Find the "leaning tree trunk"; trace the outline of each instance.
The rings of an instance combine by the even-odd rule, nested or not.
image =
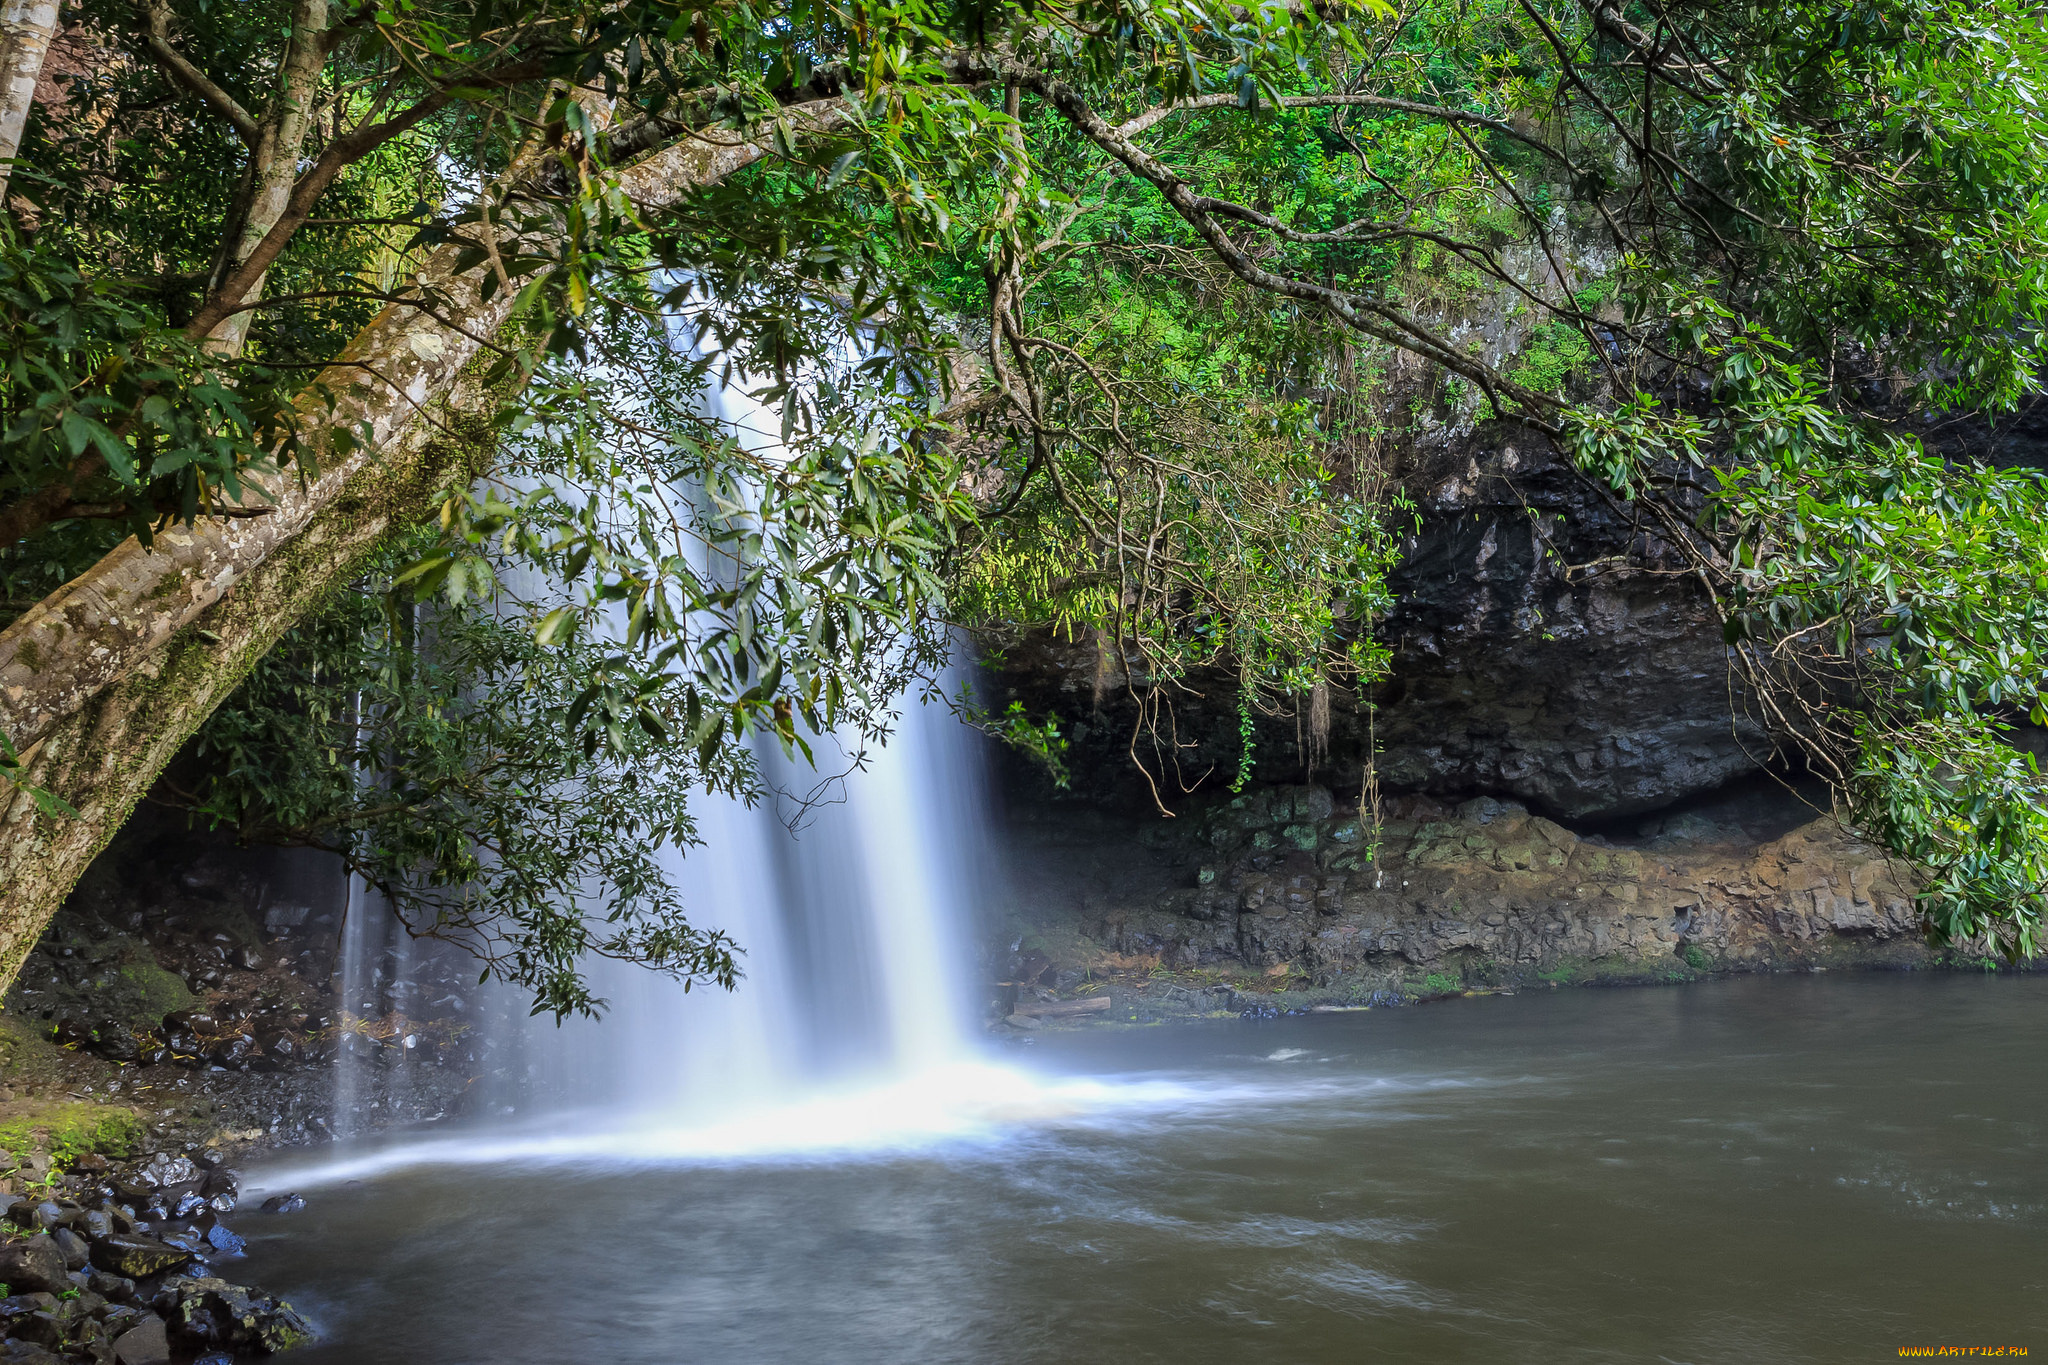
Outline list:
[[[0,632],[0,730],[23,750],[160,649],[388,454],[391,444],[420,429],[427,405],[453,388],[458,377],[509,318],[515,291],[499,289],[485,299],[486,268],[455,269],[466,244],[455,243],[435,252],[418,274],[432,309],[400,303],[385,308],[316,379],[298,403],[297,420],[320,459],[320,477],[301,483],[287,478],[268,516],[205,519],[160,535],[149,549],[132,538]],[[620,186],[643,211],[660,212],[693,190],[716,182],[769,153],[772,131],[724,142],[697,134],[619,172]],[[847,108],[836,100],[795,107],[789,112],[814,130],[843,121]],[[343,458],[333,458],[332,432],[368,433],[366,442]],[[528,239],[526,250],[543,250],[549,243]]]
[[[243,575],[231,595],[218,601],[164,649],[56,724],[27,756],[27,781],[64,796],[77,812],[73,818],[45,815],[25,791],[0,786],[0,991],[4,989],[80,874],[117,831],[174,753],[289,628],[319,603],[382,538],[422,519],[437,491],[480,473],[493,438],[486,415],[496,398],[471,388],[437,408],[433,439],[407,443],[320,508],[296,538]]]
[[[150,550],[131,539],[0,633],[0,726],[28,761],[25,778],[76,807],[76,818],[41,815],[25,792],[0,785],[0,991],[90,861],[105,846],[176,751],[266,651],[385,534],[429,509],[433,495],[464,476],[464,457],[449,436],[452,414],[479,440],[491,416],[478,406],[447,407],[482,348],[507,323],[512,290],[483,298],[484,270],[454,271],[459,246],[437,252],[420,275],[436,296],[433,311],[393,304],[373,320],[301,400],[299,418],[309,432],[368,431],[366,446],[324,466],[320,477],[282,490],[271,515],[207,520],[159,536]],[[655,212],[769,154],[772,130],[726,141],[696,134],[621,171],[621,186],[642,210]],[[787,110],[807,131],[824,131],[849,117],[836,99]]]

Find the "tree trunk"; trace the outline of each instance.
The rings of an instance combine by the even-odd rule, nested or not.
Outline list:
[[[302,482],[285,473],[269,516],[205,519],[158,536],[152,549],[131,539],[0,632],[0,729],[24,750],[164,646],[260,563],[299,533],[352,483],[427,430],[420,414],[436,396],[451,391],[457,377],[505,322],[513,302],[512,291],[500,289],[487,301],[481,291],[490,272],[481,266],[459,275],[453,269],[463,246],[454,243],[435,253],[419,274],[434,310],[394,303],[378,315],[322,373],[297,404],[303,443],[320,456],[320,477]],[[700,134],[621,171],[621,186],[643,211],[659,212],[693,189],[713,183],[768,154],[770,132],[717,143]],[[848,117],[839,101],[822,101],[789,111],[815,130]],[[330,437],[338,430],[368,437],[361,447],[338,459]]]
[[[282,216],[299,174],[299,165],[325,63],[328,10],[327,0],[297,0],[293,8],[293,26],[282,67],[275,104],[263,123],[252,157],[253,187],[239,233],[210,286],[215,287],[256,248]],[[206,343],[223,355],[240,356],[254,313],[243,311],[230,315],[211,331]],[[261,297],[265,278],[259,276],[247,293],[251,300]]]
[[[435,492],[475,477],[477,453],[490,439],[490,399],[478,393],[453,408],[466,369],[506,321],[510,290],[482,299],[482,270],[454,276],[452,248],[436,255],[423,276],[440,291],[434,314],[396,304],[379,315],[323,375],[330,394],[310,391],[299,407],[309,430],[370,430],[371,441],[312,480],[283,490],[272,515],[246,519],[213,519],[158,537],[155,551],[130,540],[0,633],[0,724],[26,759],[25,779],[74,805],[75,819],[43,816],[24,791],[0,785],[0,991],[10,985],[20,963],[90,861],[106,845],[173,755],[283,633],[299,621],[383,536],[428,512]],[[768,154],[770,131],[723,142],[695,136],[623,170],[622,187],[644,211],[658,211]],[[789,114],[814,133],[843,124],[850,111],[836,100],[794,107]]]
[[[0,992],[10,985],[21,962],[92,859],[105,847],[176,751],[288,629],[319,603],[382,538],[422,519],[436,490],[478,475],[493,439],[488,414],[497,397],[472,391],[436,409],[436,438],[371,469],[318,509],[298,536],[240,577],[231,595],[218,600],[163,650],[56,724],[27,756],[27,780],[64,796],[78,811],[74,818],[44,816],[25,792],[0,786]]]
[[[0,202],[4,202],[5,190],[11,168],[4,160],[17,156],[44,61],[58,21],[58,0],[0,0]]]

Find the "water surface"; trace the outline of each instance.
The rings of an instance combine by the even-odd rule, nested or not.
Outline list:
[[[1825,1362],[1896,1359],[1900,1345],[2048,1343],[2048,977],[1771,977],[1658,989],[1545,992],[1346,1015],[1052,1036],[999,1055],[1002,1066],[739,1121],[717,1135],[610,1131],[594,1120],[528,1138],[456,1139],[355,1161],[252,1170],[252,1180],[307,1193],[306,1212],[242,1219],[251,1257],[231,1273],[286,1296],[318,1322],[325,1340],[291,1356],[300,1365],[756,1362],[786,1365],[1432,1361]]]

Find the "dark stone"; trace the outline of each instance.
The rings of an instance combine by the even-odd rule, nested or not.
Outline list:
[[[123,1235],[117,1234],[94,1242],[91,1247],[91,1264],[101,1270],[132,1279],[141,1279],[186,1265],[191,1259],[192,1253],[153,1238],[133,1234]]]
[[[136,1296],[136,1283],[132,1279],[95,1270],[89,1277],[89,1289],[115,1303],[133,1303]]]
[[[89,1260],[89,1246],[85,1239],[69,1228],[59,1228],[52,1235],[52,1239],[63,1257],[68,1270],[80,1270],[86,1268]]]
[[[305,1206],[305,1199],[296,1193],[287,1193],[273,1196],[265,1200],[261,1207],[264,1212],[273,1213],[290,1213],[302,1210]]]
[[[0,1248],[0,1281],[11,1289],[58,1293],[72,1288],[63,1253],[52,1238],[46,1235],[38,1235],[23,1242]]]
[[[77,1231],[88,1240],[109,1235],[115,1231],[112,1219],[107,1212],[99,1210],[87,1210],[72,1223]]]
[[[138,1173],[154,1188],[177,1185],[199,1178],[198,1169],[188,1157],[157,1153]]]
[[[274,936],[304,926],[311,912],[310,907],[302,905],[279,904],[268,907],[264,914],[264,930]]]
[[[58,1226],[65,1220],[65,1210],[53,1200],[44,1200],[36,1205],[33,1214],[35,1224],[44,1231]]]
[[[1329,754],[1315,776],[1342,793],[1359,790],[1370,722],[1380,747],[1376,773],[1384,790],[1455,800],[1482,793],[1518,799],[1539,813],[1570,821],[1647,813],[1753,773],[1770,747],[1730,698],[1727,648],[1712,604],[1666,550],[1538,433],[1494,425],[1399,452],[1395,472],[1421,520],[1388,580],[1396,605],[1374,631],[1393,648],[1391,672],[1373,691],[1371,715],[1342,688],[1333,689]],[[1076,789],[1150,809],[1149,788],[1131,764],[1127,741],[1137,718],[1125,693],[1135,656],[1033,634],[1002,653],[1001,680],[1034,714],[1053,713],[1082,722],[1066,761]],[[1174,705],[1172,734],[1193,747],[1177,757],[1180,772],[1233,772],[1242,751],[1232,678],[1204,673]],[[1301,781],[1303,765],[1293,714],[1258,722],[1255,751],[1259,782]]]
[[[215,1252],[228,1255],[242,1254],[246,1247],[246,1241],[224,1225],[217,1223],[205,1233],[206,1241]]]
[[[165,1281],[157,1296],[156,1305],[166,1315],[174,1332],[180,1337],[210,1346],[274,1353],[311,1340],[311,1327],[286,1303],[213,1277],[195,1278],[173,1276]]]
[[[53,1294],[46,1292],[17,1293],[0,1299],[0,1323],[8,1322],[37,1311],[52,1311],[60,1301]]]
[[[207,1055],[212,1062],[230,1069],[240,1069],[245,1066],[255,1047],[254,1039],[245,1034],[235,1034],[219,1040],[207,1048]]]
[[[89,1044],[95,1041],[92,1027],[70,1017],[65,1017],[58,1022],[52,1036],[59,1045],[76,1045]]]
[[[204,1256],[209,1252],[210,1248],[203,1235],[190,1227],[166,1230],[159,1234],[160,1238],[166,1245],[189,1252],[196,1256]]]
[[[219,1031],[219,1021],[209,1013],[187,1010],[166,1015],[163,1022],[166,1033],[193,1034],[201,1036],[211,1036]]]
[[[17,1319],[9,1324],[9,1333],[13,1338],[55,1349],[62,1348],[69,1334],[67,1322],[57,1309],[33,1312]]]
[[[236,1172],[223,1168],[216,1168],[208,1172],[200,1187],[200,1193],[210,1198],[223,1194],[234,1195],[239,1194],[239,1178]]]
[[[115,1358],[119,1365],[168,1365],[171,1355],[165,1321],[154,1315],[147,1315],[115,1339],[113,1345]]]
[[[63,1357],[42,1346],[23,1340],[10,1340],[0,1344],[0,1361],[7,1365],[69,1365]]]

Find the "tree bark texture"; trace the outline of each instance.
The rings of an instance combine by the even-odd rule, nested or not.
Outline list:
[[[429,512],[436,492],[477,475],[476,453],[490,438],[489,399],[463,377],[507,318],[513,291],[482,298],[483,270],[455,276],[455,247],[436,254],[420,275],[441,297],[434,311],[393,304],[369,324],[300,403],[308,428],[370,430],[368,447],[279,492],[273,515],[208,520],[158,536],[154,549],[129,540],[0,634],[0,723],[27,760],[26,779],[75,806],[76,817],[46,817],[23,790],[0,785],[0,992],[10,985],[21,962],[90,861],[111,839],[170,759],[263,655],[385,536]],[[644,211],[657,211],[769,154],[771,134],[694,138],[654,154],[620,173],[625,190]],[[817,132],[844,123],[851,111],[834,99],[792,109],[801,126]]]
[[[58,21],[58,0],[0,0],[0,199],[3,199],[11,168],[4,160],[17,156],[29,114],[32,110],[37,82]]]
[[[240,574],[231,594],[217,599],[176,639],[51,728],[27,756],[27,780],[62,795],[78,811],[75,817],[45,816],[24,791],[0,786],[0,992],[10,986],[20,964],[88,864],[110,840],[177,750],[288,629],[317,604],[383,537],[423,518],[435,491],[480,471],[492,437],[484,414],[495,398],[470,391],[466,398],[437,404],[435,438],[415,443],[350,482],[316,511],[293,540]]]
[[[131,539],[0,632],[0,727],[22,751],[128,674],[303,529],[352,483],[431,431],[424,414],[504,324],[514,302],[514,291],[499,289],[485,300],[486,267],[454,272],[461,245],[452,243],[433,254],[420,272],[422,295],[436,300],[431,309],[404,303],[391,304],[369,323],[299,399],[297,416],[308,444],[318,452],[340,428],[367,438],[356,452],[323,464],[317,479],[280,478],[268,516],[205,519],[158,535],[152,548]],[[655,212],[769,154],[771,133],[694,137],[656,153],[619,173],[623,189],[643,211]],[[813,130],[845,121],[847,108],[836,100],[796,107],[791,114]]]
[[[284,61],[274,106],[261,125],[251,156],[252,190],[237,240],[222,262],[221,278],[245,261],[283,215],[299,174],[299,164],[326,60],[327,0],[298,0],[293,9],[293,28]],[[207,343],[225,355],[240,355],[253,314],[243,310],[224,319],[210,334]],[[261,276],[247,293],[250,299],[261,297],[264,280]]]

